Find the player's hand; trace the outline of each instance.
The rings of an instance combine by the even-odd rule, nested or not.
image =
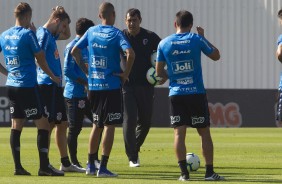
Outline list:
[[[62,6],[57,6],[54,8],[52,8],[53,11],[62,10],[64,10],[64,7]]]
[[[158,84],[159,85],[161,85],[165,83],[166,82],[168,78],[165,76],[161,77],[159,77]]]
[[[36,28],[33,22],[29,25],[29,29],[32,30],[35,34],[36,32]]]
[[[61,78],[56,76],[52,76],[54,77],[50,77],[52,81],[53,81],[59,85],[61,84]]]
[[[120,77],[122,84],[123,86],[127,80],[128,82],[129,80],[128,75],[124,73],[115,73],[112,75]]]
[[[198,26],[196,28],[199,35],[203,36],[204,38],[204,29],[202,27]]]

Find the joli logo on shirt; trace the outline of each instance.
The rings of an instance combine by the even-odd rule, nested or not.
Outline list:
[[[185,61],[180,61],[173,63],[172,64],[173,73],[175,74],[179,73],[183,73],[193,71],[194,67],[193,69],[193,64],[192,60],[187,60]]]
[[[6,56],[6,64],[9,65],[19,65],[19,57],[17,56]]]

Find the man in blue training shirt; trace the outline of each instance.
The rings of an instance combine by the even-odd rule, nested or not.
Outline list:
[[[87,98],[87,90],[88,84],[87,77],[85,74],[76,63],[73,58],[70,52],[74,46],[83,35],[90,27],[94,26],[94,24],[91,20],[84,18],[80,18],[76,23],[76,38],[69,43],[66,47],[65,52],[64,69],[63,69],[65,77],[66,83],[64,90],[64,95],[67,106],[67,111],[69,123],[68,140],[68,146],[71,160],[73,164],[85,171],[85,170],[80,164],[77,157],[77,147],[78,143],[77,140],[82,128],[84,117],[85,116],[93,122],[93,120],[89,102]],[[89,53],[87,48],[82,49],[82,57],[84,61],[88,64],[88,57]],[[98,155],[96,159],[98,161]]]
[[[115,12],[114,7],[111,3],[105,2],[99,6],[99,17],[103,23],[101,24],[90,28],[77,43],[72,50],[72,54],[77,63],[82,67],[86,67],[80,63],[84,61],[81,56],[81,50],[89,45],[89,68],[88,73],[89,98],[93,116],[94,123],[90,136],[88,162],[86,173],[94,176],[96,169],[98,169],[97,177],[115,177],[118,175],[111,172],[107,169],[107,164],[114,140],[115,125],[122,124],[122,104],[121,87],[128,78],[135,56],[132,48],[125,38],[122,32],[113,26],[115,22]],[[104,133],[102,143],[102,154],[100,168],[99,168],[95,168],[94,162],[95,154],[98,154],[99,138],[104,128]],[[120,66],[120,52],[121,50],[125,51],[127,56],[125,71],[122,73]]]
[[[46,74],[40,67],[38,70],[37,78],[39,85],[40,91],[47,107],[46,111],[48,116],[48,119],[50,123],[50,136],[53,129],[56,125],[56,140],[57,146],[59,150],[61,158],[61,164],[60,169],[63,176],[64,172],[85,172],[75,165],[71,164],[68,156],[67,143],[67,136],[66,136],[68,124],[67,119],[66,110],[63,93],[62,82],[58,85],[53,83]],[[51,14],[49,19],[43,27],[39,27],[36,34],[38,39],[39,44],[45,53],[45,55],[48,65],[55,75],[62,79],[62,72],[60,58],[59,53],[57,47],[56,40],[67,40],[70,36],[70,30],[69,26],[70,20],[69,16],[62,6],[56,6]]]
[[[197,27],[198,34],[192,33],[190,32],[193,25],[193,17],[190,12],[183,10],[176,14],[175,22],[176,34],[167,37],[160,42],[157,52],[157,59],[156,70],[157,76],[162,77],[161,85],[166,81],[168,76],[170,81],[169,86],[170,91],[169,96],[171,109],[170,110],[171,125],[174,129],[174,144],[176,155],[181,172],[179,180],[184,181],[189,180],[189,173],[187,169],[186,156],[186,150],[185,139],[187,125],[197,129],[202,141],[203,156],[206,164],[206,169],[205,180],[209,180],[213,181],[218,180],[224,180],[224,177],[220,176],[213,171],[213,144],[210,132],[210,122],[208,106],[208,102],[206,97],[206,93],[203,82],[201,63],[201,52],[202,52],[214,61],[219,60],[220,56],[218,49],[206,40],[204,36],[204,31],[201,27]],[[168,73],[165,72],[164,67],[166,63],[168,69]]]
[[[278,97],[277,110],[277,114],[276,118],[278,125],[278,126],[282,126],[282,72],[280,75],[280,81],[278,91]],[[282,63],[282,34],[280,35],[279,35],[277,43],[278,47],[277,45],[276,55],[277,59]],[[278,17],[281,25],[282,23],[282,10],[281,8],[278,12]]]
[[[56,176],[60,175],[49,163],[48,154],[49,124],[46,118],[44,117],[45,115],[36,79],[36,70],[35,57],[38,64],[50,79],[55,83],[59,83],[60,79],[54,75],[47,65],[43,52],[38,44],[35,33],[34,34],[35,29],[34,25],[30,23],[32,16],[32,10],[29,4],[23,2],[18,4],[14,11],[16,22],[15,26],[2,33],[0,37],[0,52],[3,51],[4,56],[8,73],[6,84],[10,103],[10,111],[12,124],[10,138],[10,143],[15,166],[14,175],[32,175],[22,167],[20,156],[20,139],[25,120],[33,120],[38,129],[37,136],[37,144],[40,161],[40,167],[38,173],[39,176]]]

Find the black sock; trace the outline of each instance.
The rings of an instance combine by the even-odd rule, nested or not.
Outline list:
[[[189,173],[187,168],[187,164],[186,160],[181,160],[183,161],[178,161],[178,164],[180,168],[181,172],[182,177],[184,175],[185,175],[189,177]]]
[[[15,167],[15,169],[19,169],[22,168],[20,157],[20,141],[21,131],[15,129],[11,129],[10,140],[10,144],[11,148],[14,161]]]
[[[40,169],[46,169],[48,167],[49,163],[48,153],[49,137],[49,131],[44,129],[40,129],[38,130],[37,139],[37,145],[39,153],[40,165]]]
[[[100,168],[101,167],[103,167],[107,168],[107,164],[108,162],[109,156],[102,155],[101,158]]]
[[[95,154],[88,154],[88,163],[90,164],[94,164],[95,156]]]
[[[212,175],[214,173],[213,166],[214,165],[206,165],[206,172],[205,176],[207,177]]]
[[[68,156],[61,158],[61,163],[64,165],[62,166],[69,167],[71,164]]]

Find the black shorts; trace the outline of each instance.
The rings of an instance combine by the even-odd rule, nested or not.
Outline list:
[[[106,125],[122,124],[123,120],[122,113],[122,100],[121,89],[116,89],[118,90],[112,90],[94,91],[90,91],[89,93],[89,97],[91,109],[93,116],[93,120],[96,125],[101,128],[103,128],[105,124]]]
[[[91,120],[92,123],[93,121],[90,105],[89,101],[86,96],[83,98],[71,98],[73,99],[65,98],[65,100],[67,108],[67,114],[70,128],[71,127],[79,124],[80,125],[82,126],[84,118],[86,117]]]
[[[195,128],[203,128],[209,126],[210,126],[210,116],[208,107],[208,103],[207,99],[206,94],[196,94],[192,95],[180,95],[170,96],[170,111],[171,127],[175,128],[176,127],[180,126],[185,125]]]
[[[277,111],[276,120],[281,122],[282,120],[282,90],[278,90],[278,98],[277,107]]]
[[[66,110],[65,103],[63,95],[63,88],[58,86],[54,84],[50,85],[39,85],[39,87],[40,93],[47,108],[45,110],[46,115],[47,113],[48,121],[50,122],[54,122],[57,124],[58,124],[64,121],[67,121]]]
[[[15,87],[8,86],[7,88],[9,100],[10,100],[10,114],[12,119],[23,119],[34,120],[39,119],[43,116],[45,116],[44,111],[42,100],[37,86],[29,88]]]

